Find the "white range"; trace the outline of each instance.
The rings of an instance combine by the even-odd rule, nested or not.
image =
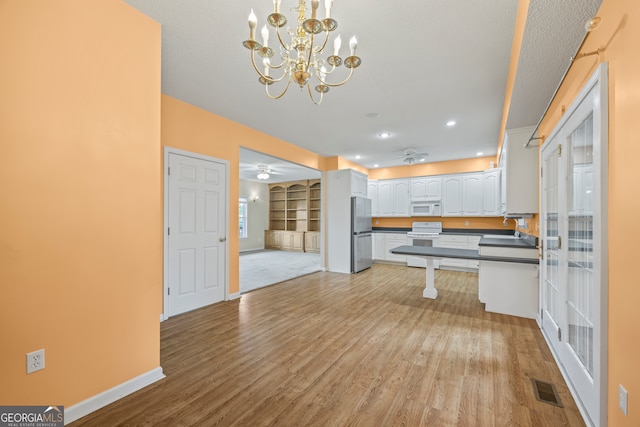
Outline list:
[[[434,241],[437,240],[442,232],[442,222],[433,221],[431,222],[413,222],[411,231],[407,233],[407,245],[434,247]],[[419,267],[426,268],[426,257],[407,256],[407,265],[411,267]],[[439,260],[434,260],[434,267],[439,268]]]

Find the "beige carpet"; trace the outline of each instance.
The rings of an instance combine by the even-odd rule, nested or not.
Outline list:
[[[240,292],[243,293],[287,280],[321,270],[320,254],[271,250],[264,250],[264,251],[240,253]]]

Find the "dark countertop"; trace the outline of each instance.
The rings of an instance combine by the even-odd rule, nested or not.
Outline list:
[[[372,227],[372,232],[377,233],[407,233],[411,231],[411,228],[409,227]]]
[[[495,235],[514,235],[514,230],[492,229],[466,229],[448,228],[444,228],[441,234],[448,235],[478,235],[480,236],[488,234]],[[372,232],[377,233],[407,233],[411,231],[411,227],[372,227]]]
[[[513,239],[496,238],[486,237],[482,237],[478,245],[480,246],[501,247],[514,248],[537,249],[535,242],[525,238]]]
[[[391,253],[403,255],[424,256],[438,258],[447,258],[470,259],[484,261],[505,262],[529,264],[539,264],[539,259],[515,258],[492,256],[480,256],[477,250],[432,247],[424,246],[415,246],[403,245],[390,250]]]

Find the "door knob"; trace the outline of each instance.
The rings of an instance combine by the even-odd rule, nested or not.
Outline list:
[[[226,237],[220,237],[219,240],[220,242],[224,242],[226,241]]]

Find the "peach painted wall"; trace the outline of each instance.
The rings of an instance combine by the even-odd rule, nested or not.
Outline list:
[[[589,35],[581,52],[588,52],[604,46],[606,51],[598,56],[586,57],[575,62],[542,124],[540,130],[540,135],[549,135],[561,116],[563,107],[568,107],[600,62],[609,62],[609,182],[608,214],[609,250],[609,340],[608,425],[616,427],[640,426],[640,370],[637,365],[640,358],[640,320],[637,258],[640,229],[635,222],[640,206],[640,200],[637,196],[640,179],[640,169],[637,164],[640,157],[640,131],[638,125],[640,114],[640,56],[638,48],[640,37],[640,3],[636,0],[605,0],[598,14],[602,19],[600,26]],[[618,407],[618,385],[623,384],[629,394],[629,406],[628,417],[624,416]]]
[[[482,157],[448,161],[437,162],[394,167],[373,169],[369,170],[369,179],[387,179],[412,177],[458,173],[475,172],[490,169],[491,162],[497,165],[494,155],[487,157]]]
[[[159,367],[162,272],[162,213],[160,175],[160,84],[161,26],[119,0],[88,1],[82,0],[21,0],[0,2],[0,144],[4,161],[0,173],[0,223],[0,282],[3,288],[0,302],[0,405],[72,405]],[[45,348],[45,370],[26,375],[25,353]]]
[[[240,146],[322,171],[326,167],[327,159],[309,151],[196,107],[171,97],[162,95],[162,146],[172,147],[229,161],[230,169],[229,201],[237,201],[239,197],[239,166]],[[229,244],[229,293],[239,292],[239,233],[230,231],[227,240]],[[229,203],[229,230],[238,230],[237,204]]]

